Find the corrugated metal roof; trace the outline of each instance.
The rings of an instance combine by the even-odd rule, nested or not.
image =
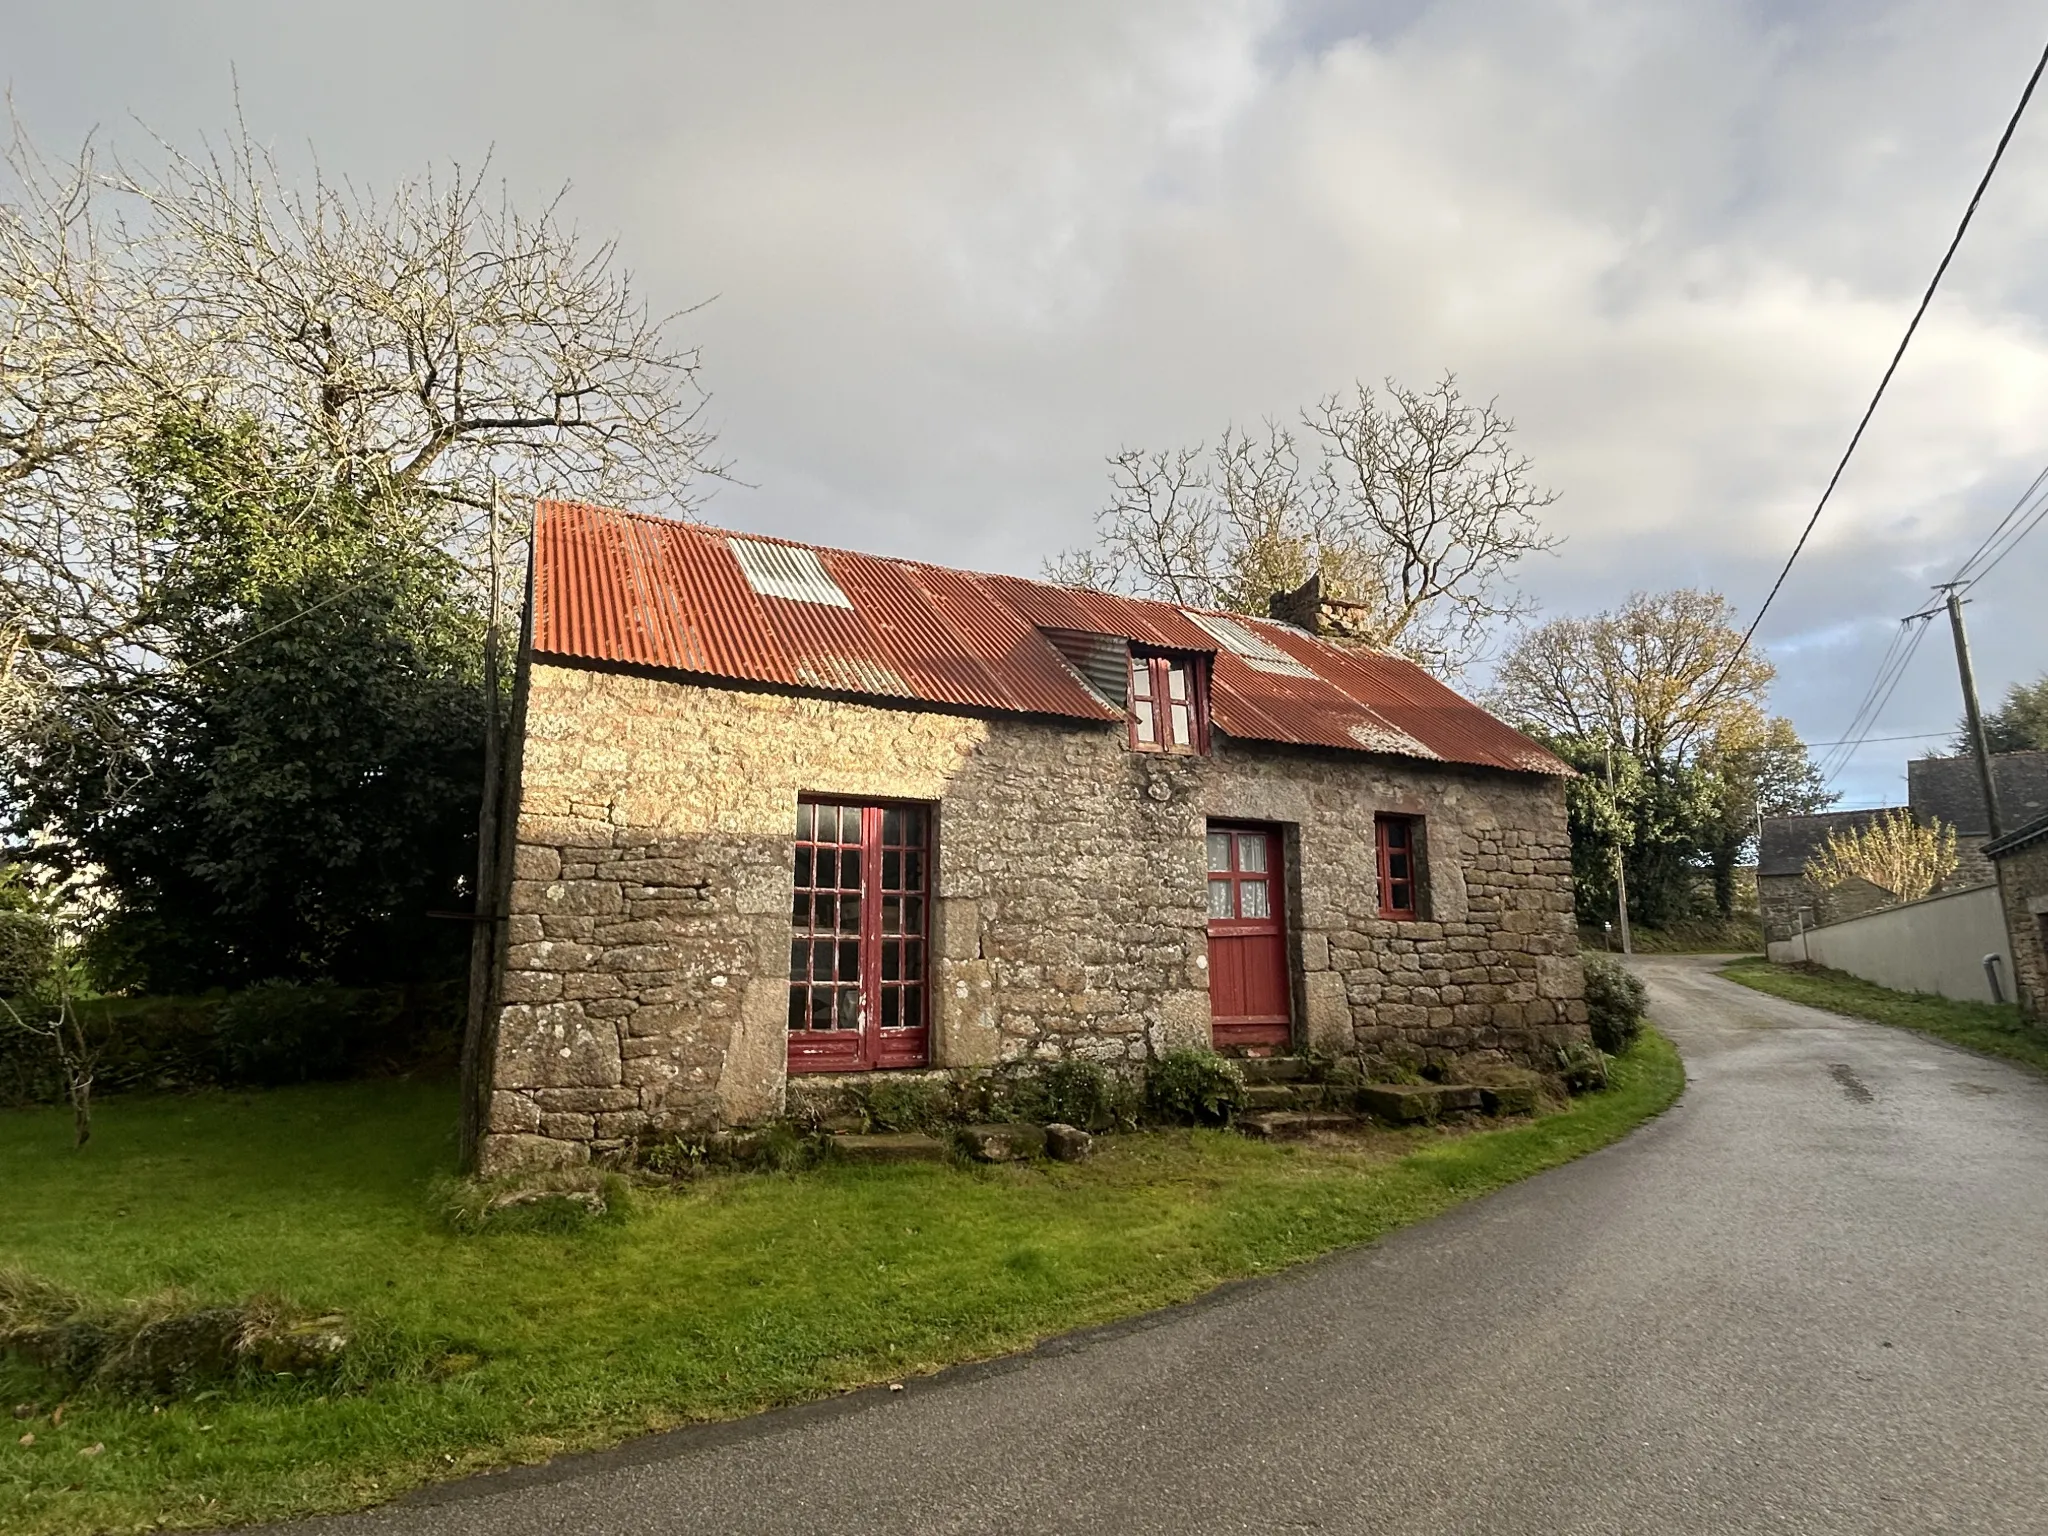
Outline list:
[[[1239,615],[1192,614],[1162,603],[810,546],[576,503],[543,501],[535,519],[534,647],[547,657],[630,664],[708,677],[985,711],[1045,714],[1098,722],[1122,719],[1122,711],[1083,680],[1070,636],[1093,636],[1212,655],[1211,721],[1227,737],[1437,760],[1544,774],[1570,773],[1558,759],[1406,661],[1382,652],[1330,645],[1289,626]]]

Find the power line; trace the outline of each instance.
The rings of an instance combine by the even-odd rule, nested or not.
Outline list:
[[[1881,668],[1866,697],[1866,708],[1859,711],[1860,724],[1852,724],[1850,736],[1825,757],[1819,770],[1830,782],[1842,772],[1868,738],[1910,666],[1930,626],[1932,614],[1916,614],[1902,621],[1887,663]]]
[[[1790,555],[1716,682],[1716,687],[1744,652],[1804,548],[1855,451],[1905,353],[1976,212],[2048,62],[2048,47],[2044,47],[1990,160],[1874,394]]]
[[[1845,737],[1829,745],[1840,746],[1851,745],[1860,740],[1860,734],[1874,728],[1874,722],[1866,719],[1871,704],[1882,687],[1896,656],[1907,638],[1904,624],[1893,630],[1888,647],[1881,657],[1874,676],[1857,705],[1845,729]]]
[[[1849,744],[1862,745],[1926,739],[1954,735],[1953,727],[1932,731],[1884,736],[1871,736],[1833,741],[1805,743],[1810,748],[1831,747]]]
[[[2048,468],[2044,468],[2006,514],[1965,561],[1958,568],[1951,580],[1960,583],[1972,580],[1971,569],[2025,512],[2048,481]]]
[[[2031,517],[2004,540],[2003,547],[1973,574],[1960,582],[1963,587],[1971,587],[1989,575],[2048,515],[2048,498],[2044,498],[2041,505],[2033,511]]]

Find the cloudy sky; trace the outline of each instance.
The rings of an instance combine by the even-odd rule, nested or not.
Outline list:
[[[744,484],[721,489],[708,511],[731,525],[1020,574],[1087,536],[1115,449],[1184,443],[1299,406],[1356,378],[1425,381],[1446,369],[1516,418],[1568,542],[1523,577],[1548,616],[1605,607],[1634,589],[1710,584],[1753,611],[1847,440],[2044,41],[2040,8],[2001,1],[1367,0],[968,3],[355,3],[340,7],[0,3],[0,74],[29,133],[46,146],[140,142],[138,121],[183,144],[224,125],[237,84],[251,130],[289,156],[369,183],[487,154],[521,200],[559,189],[585,232],[612,237],[658,308],[707,302],[682,327],[704,349],[713,420]],[[1762,631],[1780,676],[1774,702],[1816,743],[1839,737],[1897,621],[1953,570],[2048,460],[2048,99],[2020,131],[1976,225],[1823,525]],[[2048,530],[1973,593],[1973,645],[1987,694],[2048,668]],[[1933,633],[1875,733],[1944,732],[1957,711],[1953,660]],[[1849,804],[1903,799],[1903,759],[1933,739],[1872,743],[1838,781]]]

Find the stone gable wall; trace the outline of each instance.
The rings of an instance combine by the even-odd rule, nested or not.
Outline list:
[[[884,708],[540,664],[531,668],[517,857],[486,1166],[579,1159],[648,1131],[749,1123],[780,1113],[784,1094],[791,839],[799,794],[936,803],[931,993],[933,1065],[962,1068],[1073,1055],[1128,1065],[1177,1045],[1208,1043],[1204,828],[1210,817],[1282,824],[1300,1041],[1326,1052],[1418,1061],[1473,1052],[1548,1064],[1557,1045],[1585,1034],[1561,782],[1551,779],[1220,740],[1208,759],[1131,753],[1119,730]],[[1381,810],[1424,816],[1425,919],[1403,924],[1379,919],[1372,817]]]
[[[1992,883],[1997,876],[1992,861],[1981,852],[1990,840],[1987,836],[1968,836],[1958,835],[1955,846],[1958,867],[1942,882],[1941,889],[1948,890],[1965,889]]]
[[[2048,840],[2008,854],[1996,862],[2020,1002],[2028,1018],[2048,1024]]]
[[[1757,882],[1759,908],[1766,942],[1774,942],[1794,938],[1803,927],[1820,923],[1820,894],[1803,875],[1760,875]],[[1800,916],[1802,908],[1808,914],[1803,925]]]

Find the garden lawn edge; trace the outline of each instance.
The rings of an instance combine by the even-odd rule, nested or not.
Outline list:
[[[0,1443],[0,1527],[25,1536],[66,1536],[116,1529],[217,1527],[355,1510],[401,1498],[438,1499],[517,1486],[518,1479],[577,1475],[594,1451],[621,1463],[656,1458],[710,1438],[741,1434],[765,1410],[831,1413],[863,1400],[861,1390],[919,1381],[1036,1352],[1063,1352],[1190,1303],[1214,1303],[1240,1286],[1376,1240],[1500,1188],[1612,1144],[1675,1102],[1685,1085],[1682,1063],[1668,1040],[1648,1028],[1614,1070],[1614,1086],[1542,1119],[1416,1142],[1414,1151],[1378,1162],[1278,1153],[1221,1133],[1171,1133],[1160,1145],[1154,1182],[1097,1187],[1104,1199],[1149,1200],[1168,1216],[1185,1206],[1198,1212],[1170,1230],[1181,1245],[1155,1274],[1142,1265],[986,1318],[963,1317],[908,1345],[898,1363],[874,1339],[778,1375],[766,1365],[724,1390],[678,1387],[675,1401],[590,1397],[584,1412],[492,1420],[493,1433],[452,1439],[459,1424],[411,1389],[359,1405],[356,1425],[374,1429],[380,1452],[339,1467],[299,1465],[276,1448],[253,1447],[238,1479],[231,1475],[237,1448],[208,1436],[210,1460],[175,1466],[151,1457],[146,1439],[128,1459],[126,1484],[92,1487],[93,1473],[110,1472],[124,1431],[181,1417],[227,1421],[229,1405],[171,1406],[153,1422],[144,1410],[75,1406],[61,1434],[104,1439],[110,1455],[86,1464],[64,1454],[38,1483],[16,1476],[11,1444]],[[850,1186],[855,1196],[884,1201],[928,1190],[912,1176],[896,1191],[884,1179]],[[1018,1257],[1000,1246],[968,1257],[997,1272]],[[1023,1177],[1014,1170],[947,1171],[965,1181]],[[243,1434],[260,1439],[266,1421],[253,1409],[243,1417]],[[756,1183],[751,1197],[764,1205],[788,1184]],[[384,1412],[413,1415],[415,1422],[377,1423]]]
[[[2016,1006],[1959,1001],[1932,994],[1899,992],[1839,971],[1744,957],[1719,968],[1718,975],[1752,990],[1836,1014],[1907,1031],[1989,1059],[2000,1060],[2035,1074],[2048,1076],[2048,1030],[2025,1023]]]

